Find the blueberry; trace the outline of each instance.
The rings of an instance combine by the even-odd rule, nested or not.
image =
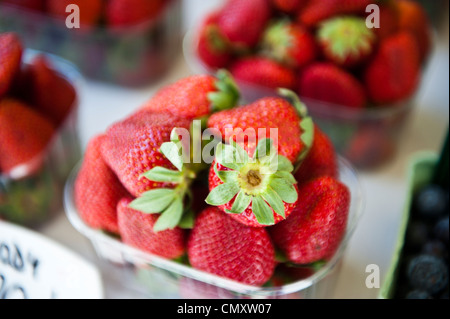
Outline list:
[[[438,221],[435,226],[433,231],[435,236],[444,243],[448,245],[449,239],[449,216],[446,216]]]
[[[406,236],[406,246],[409,248],[416,249],[414,248],[419,248],[427,242],[429,234],[428,226],[426,224],[419,221],[412,221],[409,225],[407,229]]]
[[[427,219],[436,219],[445,214],[448,214],[448,204],[447,206],[448,198],[447,194],[441,187],[434,185],[428,185],[422,189],[418,192],[415,198],[414,207],[417,214]]]
[[[410,285],[415,289],[424,290],[431,294],[438,293],[446,287],[448,283],[448,268],[443,260],[434,256],[426,255],[420,255],[413,258],[409,263],[407,269],[407,275]]]
[[[446,247],[441,241],[437,240],[429,240],[422,248],[422,253],[425,254],[435,256],[439,258],[445,258],[446,256],[447,249]]]
[[[412,290],[414,291],[410,291],[406,296],[406,299],[432,299],[432,298],[428,292],[421,290]]]

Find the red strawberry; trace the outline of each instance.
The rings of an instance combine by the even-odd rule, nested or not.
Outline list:
[[[197,47],[197,53],[202,62],[211,68],[223,68],[232,60],[232,52],[229,44],[225,37],[221,32],[217,24],[218,13],[213,13],[208,17],[200,28],[199,37],[199,41]]]
[[[366,68],[364,76],[366,86],[370,99],[375,103],[380,105],[393,103],[407,98],[412,95],[418,85],[420,73],[420,58],[417,43],[412,35],[408,32],[401,32],[383,41],[377,54]]]
[[[107,2],[106,15],[107,24],[111,27],[120,27],[136,25],[142,23],[149,21],[157,17],[158,15],[164,7],[166,0],[150,0],[152,1],[144,0],[110,0]]]
[[[272,0],[272,3],[274,7],[278,10],[288,13],[296,13],[301,8],[309,1],[307,0]]]
[[[319,24],[321,22],[332,17],[344,14],[361,14],[365,13],[366,7],[374,1],[371,0],[310,0],[303,10],[300,10],[298,17],[298,21],[304,25],[310,27],[317,27]]]
[[[54,127],[48,120],[21,102],[11,99],[4,99],[0,101],[0,171],[14,175],[13,169],[22,164],[27,164],[27,174],[31,174],[40,167],[43,154],[54,133]]]
[[[42,11],[44,10],[45,4],[44,0],[2,0],[1,2],[13,5],[24,8],[33,10]]]
[[[25,71],[26,72],[30,82],[29,84],[31,88],[31,98],[30,103],[34,105],[40,112],[51,119],[55,126],[61,125],[71,111],[77,98],[75,89],[73,87],[70,83],[56,72],[48,59],[43,55],[38,55],[32,62]]]
[[[338,178],[338,169],[337,156],[333,144],[326,134],[323,133],[318,126],[315,126],[313,145],[309,153],[297,171],[294,175],[298,183],[300,184],[319,177],[325,176],[329,176],[334,178]]]
[[[272,89],[281,88],[293,89],[295,86],[296,76],[295,72],[291,69],[282,65],[279,63],[267,58],[254,56],[236,60],[230,67],[230,72],[236,80],[263,87]]]
[[[47,5],[47,9],[50,14],[65,20],[69,15],[66,11],[67,5],[74,4],[78,5],[80,14],[80,24],[83,26],[94,26],[99,23],[103,8],[102,0],[48,0]]]
[[[397,4],[398,8],[399,16],[399,30],[410,31],[414,35],[418,43],[420,52],[421,61],[423,61],[429,54],[431,47],[431,25],[429,19],[425,10],[420,4],[414,1],[408,0],[399,0]]]
[[[347,106],[355,108],[363,108],[366,104],[366,96],[363,85],[350,73],[330,63],[324,63],[318,62],[306,68],[300,76],[299,85],[299,94],[303,97],[334,104]]]
[[[267,56],[289,67],[296,68],[302,67],[311,62],[316,58],[317,51],[315,41],[312,35],[306,29],[299,25],[285,20],[281,20],[274,23],[274,24],[267,28],[263,38],[263,44],[262,44],[264,52]]]
[[[156,232],[154,230],[154,226],[160,216],[157,214],[145,214],[128,207],[132,200],[131,198],[124,198],[118,203],[117,210],[119,229],[122,241],[126,244],[130,245],[146,252],[170,259],[178,258],[184,254],[186,250],[185,243],[185,233],[183,229],[178,228]]]
[[[91,139],[86,150],[82,166],[78,174],[74,188],[75,203],[82,219],[91,227],[117,234],[119,233],[117,217],[117,205],[120,199],[128,195],[128,193],[110,168],[106,164],[101,154],[101,146],[104,142],[106,137],[102,134]]]
[[[181,118],[167,114],[159,113],[153,113],[147,110],[143,110],[115,124],[108,128],[105,141],[102,145],[102,151],[103,157],[125,187],[132,195],[136,197],[149,190],[169,187],[173,187],[172,183],[153,182],[145,178],[140,178],[140,176],[155,167],[164,167],[171,170],[174,166],[171,163],[164,155],[160,153],[160,148],[163,143],[170,141],[170,135],[174,127],[188,129],[190,125],[190,120]]]
[[[397,1],[386,1],[379,5],[380,11],[380,27],[373,30],[377,36],[379,42],[383,41],[387,38],[395,34],[399,29],[399,14],[398,10]]]
[[[201,212],[197,219],[188,239],[188,255],[190,264],[195,268],[220,276],[246,284],[258,286],[262,285],[269,280],[273,273],[275,266],[275,258],[274,249],[266,230],[248,227],[236,222],[217,208],[211,207]]]
[[[323,177],[311,181],[299,187],[299,203],[289,218],[271,228],[270,231],[271,237],[276,245],[283,251],[290,261],[299,264],[307,264],[322,260],[327,260],[331,258],[337,250],[345,234],[348,216],[350,201],[350,194],[348,188],[341,183],[330,177]]]
[[[216,111],[234,107],[239,99],[239,92],[237,87],[232,78],[225,72],[219,71],[217,77],[206,75],[196,75],[184,78],[170,85],[166,86],[162,89],[141,108],[160,113],[168,113],[189,119],[194,119],[204,117]]]
[[[257,44],[271,15],[270,5],[268,0],[254,0],[250,1],[246,0],[227,0],[226,4],[220,11],[217,23],[220,29],[227,39],[235,46],[239,48],[251,48]]]
[[[20,69],[20,66],[23,48],[20,40],[15,33],[4,33],[0,35],[0,98],[7,93]]]
[[[317,33],[318,42],[326,58],[337,65],[349,68],[357,66],[366,61],[371,55],[375,48],[376,36],[373,30],[366,27],[365,19],[357,17],[339,17],[324,21],[321,25]]]

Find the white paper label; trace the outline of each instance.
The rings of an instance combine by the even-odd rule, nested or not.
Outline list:
[[[62,246],[36,233],[23,228],[0,221],[0,299],[94,299],[103,298],[103,291],[101,277],[97,269],[90,264]]]

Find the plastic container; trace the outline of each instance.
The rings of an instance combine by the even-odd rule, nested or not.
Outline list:
[[[409,99],[392,105],[358,110],[345,106],[327,103],[307,98],[299,97],[307,106],[310,114],[319,126],[331,139],[338,153],[349,160],[355,166],[362,169],[371,169],[387,163],[394,155],[399,142],[399,137],[409,115],[414,108],[415,95]],[[196,49],[198,41],[196,29],[192,29],[186,34],[183,43],[183,50],[186,61],[193,73],[207,73],[214,74],[215,72],[201,61],[196,53]],[[241,90],[243,102],[251,102],[266,96],[277,96],[275,90],[238,80],[236,81]]]
[[[157,80],[168,70],[179,53],[181,37],[181,0],[170,0],[158,17],[137,26],[111,29],[101,26],[89,28],[67,29],[64,19],[56,19],[41,12],[31,11],[0,3],[0,31],[14,31],[20,34],[27,47],[48,52],[64,58],[77,65],[83,75],[92,79],[130,87],[147,85]]]
[[[276,287],[257,287],[246,285],[192,268],[181,262],[171,261],[139,250],[124,244],[118,239],[108,236],[104,232],[90,228],[80,218],[74,203],[73,194],[74,183],[78,172],[78,166],[73,172],[66,185],[64,200],[67,217],[75,228],[90,240],[97,253],[102,265],[103,270],[112,278],[120,278],[122,288],[140,292],[144,297],[153,298],[187,299],[204,298],[211,299],[258,298],[289,298],[295,299],[318,298],[331,298],[339,268],[348,243],[357,225],[363,210],[363,199],[360,182],[355,172],[345,160],[340,159],[340,180],[350,188],[352,198],[346,234],[337,252],[332,259],[317,271],[305,279]]]
[[[34,159],[15,168],[7,175],[0,173],[0,218],[21,225],[34,228],[40,226],[58,213],[62,212],[63,206],[62,200],[64,184],[70,172],[81,157],[81,148],[78,135],[77,120],[78,122],[79,90],[82,81],[82,77],[76,68],[66,61],[55,56],[46,55],[53,68],[74,87],[77,93],[77,97],[70,113],[48,144],[46,149]],[[42,52],[26,50],[23,59],[25,64]],[[43,163],[36,172],[36,161]]]

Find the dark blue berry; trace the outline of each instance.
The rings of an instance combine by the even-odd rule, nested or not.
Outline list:
[[[431,295],[427,292],[422,290],[414,290],[412,291],[411,291],[406,295],[406,299],[432,299]]]
[[[409,263],[407,269],[407,276],[410,284],[413,288],[426,291],[432,295],[441,291],[448,285],[448,268],[443,260],[434,256],[426,255],[420,255],[413,258]]]
[[[435,236],[444,243],[448,245],[449,239],[449,216],[446,216],[446,217],[439,220],[436,224],[433,231]]]
[[[415,248],[419,248],[427,242],[429,234],[428,226],[426,224],[419,221],[412,221],[409,225],[406,234],[406,246],[413,249]]]
[[[422,253],[425,254],[435,256],[439,258],[445,258],[446,256],[447,249],[446,247],[441,241],[437,240],[431,240],[429,241],[423,245],[422,249]]]
[[[436,219],[448,213],[447,199],[447,195],[445,191],[440,187],[435,185],[429,185],[420,190],[417,194],[415,200],[414,207],[417,214],[427,219]]]

